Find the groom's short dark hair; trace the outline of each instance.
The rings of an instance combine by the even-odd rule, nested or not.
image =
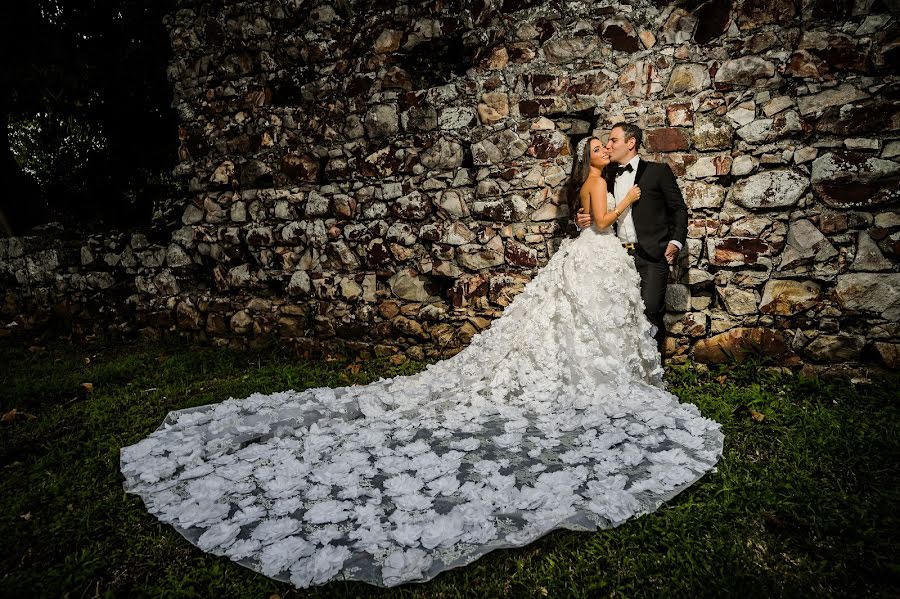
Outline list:
[[[628,142],[629,139],[635,139],[635,150],[639,149],[642,143],[642,130],[636,125],[624,122],[620,122],[613,125],[612,129],[617,128],[622,128],[624,135],[624,141]]]

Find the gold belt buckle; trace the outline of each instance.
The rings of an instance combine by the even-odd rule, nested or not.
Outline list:
[[[636,248],[636,244],[634,243],[623,243],[622,246],[627,250],[635,250]]]

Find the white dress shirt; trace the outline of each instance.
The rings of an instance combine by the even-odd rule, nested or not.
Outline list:
[[[634,184],[635,178],[640,157],[636,155],[624,166],[631,165],[632,169],[630,172],[624,172],[618,175],[615,180],[613,193],[618,204],[626,196],[628,192]],[[637,243],[637,236],[633,222],[631,205],[622,212],[618,220],[617,235],[623,243]]]
[[[616,199],[617,204],[623,199],[634,184],[638,166],[640,160],[640,156],[636,155],[624,166],[631,165],[632,169],[630,172],[623,172],[616,177],[613,194]],[[617,235],[623,243],[637,243],[638,239],[632,216],[632,206],[628,206],[621,214],[617,224]],[[676,240],[669,241],[680,250],[683,244]]]

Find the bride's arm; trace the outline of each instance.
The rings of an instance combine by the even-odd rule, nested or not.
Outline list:
[[[585,186],[582,190],[580,196],[583,208],[590,214],[597,229],[602,230],[610,226],[617,220],[621,213],[621,209],[617,206],[615,210],[611,211],[607,211],[607,183],[602,179],[597,179],[596,182]]]

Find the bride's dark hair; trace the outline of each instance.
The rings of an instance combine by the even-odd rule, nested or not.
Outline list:
[[[597,139],[602,145],[602,140],[593,135],[589,135],[579,140],[573,158],[574,158],[568,185],[569,204],[570,212],[574,217],[580,207],[579,191],[590,173],[590,162],[591,140]]]

